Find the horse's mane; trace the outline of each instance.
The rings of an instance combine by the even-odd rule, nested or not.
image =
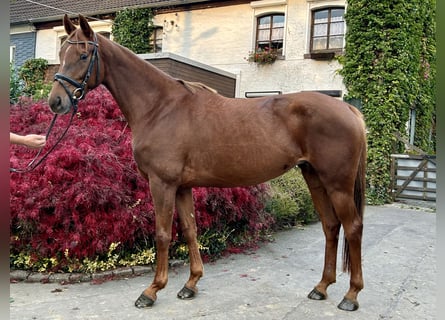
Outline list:
[[[190,92],[194,94],[196,93],[196,89],[204,89],[214,93],[218,93],[216,92],[218,91],[202,83],[198,82],[194,82],[186,81],[182,79],[177,79],[177,81],[184,85]]]

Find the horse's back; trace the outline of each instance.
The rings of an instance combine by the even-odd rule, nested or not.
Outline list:
[[[310,136],[327,139],[334,137],[342,138],[343,136],[353,140],[355,136],[360,140],[364,130],[364,125],[361,113],[354,107],[341,100],[316,92],[303,91],[303,92],[292,93],[268,97],[263,100],[258,100],[259,106],[267,108],[276,118],[280,119],[286,124],[285,128],[291,131],[295,137]]]

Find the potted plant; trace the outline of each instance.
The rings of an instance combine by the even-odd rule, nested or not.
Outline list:
[[[272,64],[277,59],[278,55],[277,50],[275,49],[270,49],[268,47],[264,48],[258,48],[258,49],[254,51],[250,51],[247,58],[245,59],[249,62],[253,62],[259,64]]]

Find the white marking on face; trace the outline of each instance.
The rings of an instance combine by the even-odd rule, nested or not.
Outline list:
[[[68,53],[69,50],[72,49],[72,46],[70,46],[66,49],[65,53],[62,63],[61,67],[64,68],[66,61],[66,57]]]

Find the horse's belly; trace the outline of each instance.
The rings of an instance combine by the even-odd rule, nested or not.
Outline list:
[[[299,154],[293,150],[284,150],[275,146],[266,147],[241,147],[238,145],[229,146],[225,145],[223,152],[217,148],[195,154],[190,160],[184,171],[184,182],[198,186],[232,187],[237,186],[245,186],[258,184],[267,181],[284,173],[296,165],[300,158]]]

